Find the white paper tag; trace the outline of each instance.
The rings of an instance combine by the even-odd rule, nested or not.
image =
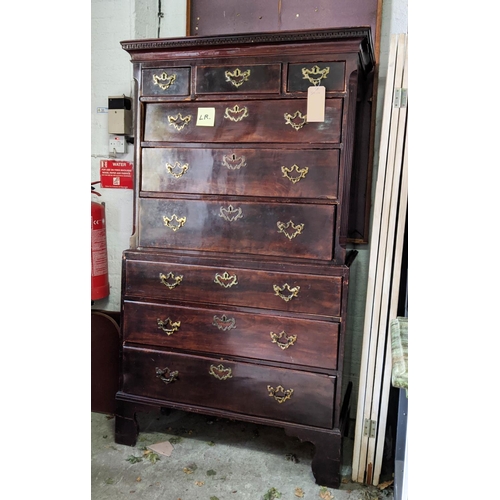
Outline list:
[[[215,126],[215,110],[214,106],[209,108],[198,108],[196,126]]]
[[[325,102],[326,90],[324,86],[312,86],[308,88],[307,105],[307,122],[325,122]]]

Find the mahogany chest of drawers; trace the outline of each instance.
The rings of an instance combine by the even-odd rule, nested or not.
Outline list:
[[[356,146],[356,101],[374,64],[368,28],[129,41],[121,45],[131,55],[136,83],[135,108],[135,184],[134,229],[130,249],[123,253],[120,370],[115,441],[134,446],[139,431],[135,414],[152,406],[172,408],[284,427],[287,433],[316,445],[312,468],[317,484],[338,488],[343,426],[348,402],[342,393],[342,371],[349,274],[345,250],[353,153]],[[319,105],[325,119],[308,120],[308,106]],[[315,87],[324,87],[325,99],[312,103]]]

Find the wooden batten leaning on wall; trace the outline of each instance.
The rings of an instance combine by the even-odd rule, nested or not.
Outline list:
[[[373,213],[370,256],[364,326],[360,381],[356,419],[355,440],[353,454],[353,481],[378,485],[382,465],[391,377],[391,352],[390,321],[396,318],[401,274],[401,267],[407,209],[408,185],[407,113],[408,105],[408,34],[399,34],[391,37],[380,142],[378,171]]]

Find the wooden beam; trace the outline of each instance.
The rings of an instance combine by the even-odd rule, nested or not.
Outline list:
[[[401,263],[403,250],[404,226],[406,219],[406,211],[408,183],[407,170],[407,156],[408,150],[406,142],[408,109],[406,103],[404,107],[399,107],[399,119],[396,134],[395,163],[394,179],[391,197],[391,210],[389,226],[390,230],[387,241],[388,251],[386,257],[384,275],[384,290],[381,308],[382,313],[379,327],[380,338],[385,340],[379,343],[380,354],[377,358],[375,370],[375,387],[373,399],[372,418],[377,420],[377,436],[370,440],[368,447],[368,461],[374,463],[372,485],[378,485],[382,463],[382,453],[384,448],[392,366],[390,326],[390,320],[396,317],[401,273]],[[403,75],[401,87],[407,95],[408,83],[408,43],[406,35],[401,35],[398,41],[403,57]]]
[[[363,335],[357,408],[356,415],[355,438],[353,451],[352,478],[355,482],[364,482],[366,469],[366,442],[363,438],[365,418],[365,409],[367,393],[369,389],[371,376],[369,359],[372,330],[372,319],[376,282],[376,276],[381,226],[381,220],[384,190],[386,179],[386,168],[392,113],[391,114],[397,50],[397,38],[393,35],[390,42],[389,55],[381,130],[377,181],[374,201],[367,290]]]
[[[406,34],[392,35],[390,48],[379,155],[378,176],[375,197],[366,305],[360,379],[353,460],[353,481],[369,483],[378,483],[379,472],[375,465],[375,459],[381,422],[385,433],[387,406],[381,405],[384,396],[382,388],[386,354],[388,315],[393,273],[394,245],[398,215],[402,165],[406,127],[406,107],[402,108],[394,105],[395,92],[401,93],[401,88],[407,88],[407,72],[405,68],[407,59]],[[370,425],[376,421],[377,432],[365,432],[367,421]],[[383,441],[378,445],[383,447]]]

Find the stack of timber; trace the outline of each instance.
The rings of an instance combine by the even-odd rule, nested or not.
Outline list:
[[[353,481],[377,486],[379,482],[381,470],[386,428],[392,364],[391,355],[390,322],[397,314],[402,259],[407,211],[408,183],[407,112],[408,94],[408,34],[399,34],[391,37],[380,142],[377,181],[374,200],[370,255],[364,325],[363,340],[352,471]]]

